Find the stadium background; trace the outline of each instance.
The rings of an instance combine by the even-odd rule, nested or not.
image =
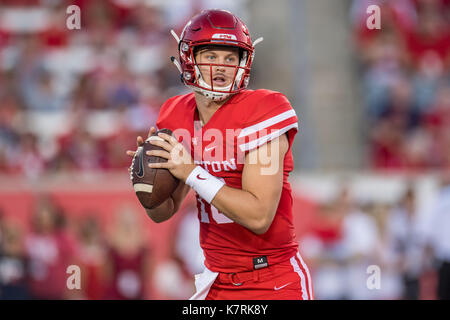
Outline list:
[[[176,55],[176,44],[169,32],[172,28],[179,33],[189,17],[205,8],[228,8],[246,21],[254,40],[261,35],[266,39],[257,47],[250,88],[265,88],[285,92],[300,118],[300,131],[294,147],[295,170],[290,179],[295,191],[294,217],[300,249],[312,272],[316,299],[436,299],[437,273],[432,252],[429,217],[441,186],[449,182],[440,172],[450,164],[450,87],[449,83],[450,49],[449,43],[450,0],[348,1],[192,0],[1,0],[0,5],[0,298],[115,299],[186,299],[194,292],[193,275],[201,270],[202,254],[198,244],[198,224],[191,200],[186,201],[181,212],[168,222],[156,224],[149,220],[133,195],[127,171],[130,162],[124,150],[134,149],[136,134],[144,135],[156,119],[160,104],[170,96],[186,92],[168,56]],[[72,264],[80,266],[82,277],[81,290],[66,290],[66,267]],[[81,7],[81,30],[68,30],[66,9],[71,3]],[[381,30],[368,30],[366,9],[372,3],[381,7]],[[367,267],[378,265],[381,271],[380,288],[369,290]]]

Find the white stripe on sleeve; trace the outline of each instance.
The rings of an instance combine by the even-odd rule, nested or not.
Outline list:
[[[292,128],[298,128],[298,123],[296,122],[294,123],[289,125],[281,129],[276,130],[270,134],[264,136],[244,144],[240,144],[239,147],[242,152],[251,150],[264,144],[265,143],[270,141],[280,136]]]
[[[249,127],[243,128],[238,137],[239,138],[247,136],[266,128],[267,128],[292,117],[296,116],[295,110],[293,109],[292,109],[275,116],[263,121]]]

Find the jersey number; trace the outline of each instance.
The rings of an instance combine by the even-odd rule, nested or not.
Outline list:
[[[201,220],[200,221],[204,223],[210,223],[210,216],[216,223],[221,224],[227,223],[231,223],[235,222],[224,215],[224,214],[220,212],[213,206],[208,203],[203,199],[197,197],[197,200],[200,207],[201,216]]]

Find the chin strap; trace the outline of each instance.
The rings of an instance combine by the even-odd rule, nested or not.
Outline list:
[[[180,62],[173,56],[171,56],[170,59],[172,63],[176,66],[180,73],[181,74],[182,74],[182,70]],[[170,32],[174,38],[177,42],[178,45],[180,43],[180,39],[176,33],[172,28],[170,31]]]
[[[177,42],[178,45],[180,41],[180,39],[176,33],[172,28],[170,31],[170,32]]]
[[[180,74],[182,73],[182,69],[180,64],[178,60],[173,56],[170,57],[170,58],[172,62],[177,68],[179,70]]]

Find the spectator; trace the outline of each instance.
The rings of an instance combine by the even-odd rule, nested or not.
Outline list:
[[[45,168],[45,162],[42,155],[39,151],[38,141],[38,137],[31,133],[26,133],[20,136],[20,149],[18,153],[20,156],[16,158],[15,164],[19,166],[22,173],[31,178],[35,178],[44,172]]]
[[[82,220],[79,227],[80,255],[81,270],[83,277],[81,288],[83,292],[83,298],[90,300],[104,299],[106,286],[105,280],[106,245],[97,221],[94,214]]]
[[[138,221],[137,215],[135,211],[127,207],[123,207],[117,212],[114,223],[109,238],[109,248],[107,254],[107,261],[108,289],[106,298],[124,300],[132,299],[134,300],[148,298],[147,292],[151,269],[151,252],[146,242],[141,225]]]
[[[379,235],[377,241],[375,254],[373,258],[376,264],[380,268],[381,276],[380,287],[373,291],[373,297],[377,299],[386,299],[393,300],[402,299],[403,291],[403,282],[400,267],[398,262],[399,258],[398,253],[394,248],[394,244],[391,237],[389,227],[393,206],[389,203],[378,201],[371,201],[362,205],[362,210],[368,213],[376,223]]]
[[[37,69],[29,75],[25,77],[22,88],[23,90],[24,98],[27,108],[34,111],[59,111],[67,107],[67,105],[64,99],[57,94],[54,86],[52,74],[44,69]]]
[[[433,141],[432,150],[433,165],[436,167],[446,168],[450,166],[450,132],[449,128],[450,124],[450,82],[442,82],[436,93],[435,103],[430,107],[428,112],[424,114],[423,120],[424,126],[429,133]]]
[[[348,287],[345,277],[345,261],[341,245],[343,237],[342,230],[345,213],[348,207],[344,193],[341,193],[340,197],[328,202],[322,204],[315,222],[313,224],[310,232],[305,235],[300,241],[305,257],[311,263],[312,269],[311,271],[315,286],[314,291],[315,298],[320,299],[348,299]]]
[[[340,243],[341,257],[343,262],[344,270],[343,274],[345,281],[346,297],[349,299],[373,299],[377,298],[377,292],[370,290],[367,286],[367,267],[371,265],[378,265],[379,263],[376,257],[376,252],[378,241],[380,237],[378,228],[375,219],[369,215],[356,205],[349,192],[349,190],[343,189],[339,197],[343,212],[342,225],[342,238]]]
[[[66,287],[67,276],[66,271],[67,267],[73,264],[77,264],[78,260],[76,242],[69,235],[65,229],[63,212],[48,198],[39,198],[32,219],[33,231],[25,238],[25,249],[27,258],[29,262],[30,283],[30,292],[33,299],[64,299],[72,296]]]
[[[27,261],[23,249],[22,232],[17,225],[7,221],[2,228],[1,216],[0,218],[0,231],[0,237],[4,240],[0,240],[0,300],[7,299],[17,299],[21,300],[25,299],[29,299],[28,284]]]
[[[448,62],[450,51],[450,35],[447,21],[443,17],[442,12],[436,2],[429,2],[428,6],[421,6],[418,12],[418,19],[417,29],[408,36],[408,44],[409,52],[413,62],[418,69],[432,67],[437,74],[442,73]]]
[[[441,189],[439,194],[432,205],[428,214],[428,221],[425,235],[427,250],[436,261],[436,265],[438,270],[438,284],[437,295],[439,299],[446,300],[450,300],[450,232],[448,232],[450,229],[450,174],[448,171],[443,174],[441,182]]]
[[[390,247],[394,252],[396,258],[397,269],[401,275],[403,283],[403,299],[414,300],[419,299],[420,287],[420,276],[422,272],[422,266],[420,261],[423,261],[423,241],[420,230],[420,226],[417,217],[417,213],[416,194],[412,187],[409,187],[404,194],[400,202],[393,210],[390,214],[388,219],[387,228],[388,238],[391,243]]]
[[[84,127],[76,127],[71,134],[60,138],[59,145],[60,143],[58,158],[59,156],[64,163],[72,169],[77,170],[91,170],[107,168],[107,161],[105,151],[106,146],[101,144],[99,140],[96,140],[94,136]]]

